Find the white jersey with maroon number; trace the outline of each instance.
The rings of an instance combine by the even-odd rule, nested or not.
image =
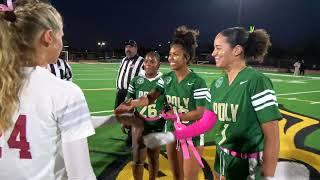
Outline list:
[[[87,104],[81,89],[73,83],[61,80],[57,78],[46,69],[39,67],[34,68],[25,68],[28,77],[20,95],[20,103],[17,110],[12,119],[12,127],[0,135],[0,179],[9,180],[24,180],[28,179],[37,180],[54,180],[67,179],[61,146],[62,143],[69,142],[84,138],[94,134],[94,129],[91,122],[91,119]]]

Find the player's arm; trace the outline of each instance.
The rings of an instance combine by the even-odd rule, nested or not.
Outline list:
[[[264,136],[263,164],[262,165],[262,175],[265,177],[270,177],[274,176],[275,170],[277,163],[279,152],[279,133],[278,122],[282,117],[279,111],[277,99],[273,87],[272,83],[270,79],[264,76],[257,76],[249,81],[249,91],[251,95],[251,104],[255,111],[261,126]]]
[[[191,137],[194,137],[204,133],[207,132],[213,128],[217,121],[217,117],[213,110],[211,98],[211,93],[207,94],[206,102],[206,106],[202,116],[199,120],[193,123],[185,128],[180,129],[175,131],[174,134],[175,138],[178,139],[183,139]],[[214,90],[210,89],[210,93],[211,92]]]
[[[75,179],[79,180],[96,179],[91,166],[90,161],[89,153],[88,149],[87,138],[95,133],[94,128],[92,124],[91,118],[88,106],[86,101],[84,95],[81,90],[78,86],[72,83],[68,83],[65,87],[66,90],[63,98],[60,97],[61,93],[54,94],[55,98],[53,98],[54,117],[56,118],[58,128],[61,134],[62,150],[66,168],[68,176],[68,179]]]
[[[180,129],[176,129],[172,134],[172,132],[160,133],[152,133],[145,136],[144,137],[144,143],[150,148],[154,148],[159,146],[162,145],[174,142],[177,139],[184,139],[197,136],[206,132],[207,132],[213,128],[217,121],[217,117],[215,113],[211,110],[213,110],[211,98],[211,93],[207,94],[206,103],[206,107],[202,116],[199,120],[195,122],[190,125]],[[211,88],[210,92],[214,91]]]
[[[123,112],[128,112],[134,108],[139,107],[143,107],[148,105],[154,103],[157,98],[162,94],[164,93],[164,82],[162,78],[161,77],[158,81],[156,86],[154,90],[151,91],[148,95],[140,97],[141,98],[135,99],[130,99],[123,103],[115,110],[115,114],[120,114]]]
[[[205,110],[205,106],[207,102],[207,101],[211,101],[209,97],[210,95],[210,94],[207,87],[205,81],[202,79],[200,78],[195,81],[193,89],[193,94],[192,94],[195,101],[196,107],[196,109],[188,112],[180,117],[181,120],[184,121],[192,121],[199,120],[202,116]]]
[[[118,122],[115,116],[114,115],[110,115],[108,116],[91,116],[92,122],[93,127],[96,128],[97,128],[101,126],[114,124]]]
[[[179,129],[174,132],[175,138],[178,139],[183,139],[191,137],[194,137],[204,133],[212,129],[216,123],[217,119],[216,115],[215,113],[211,111],[206,109],[200,119],[194,123],[184,128]]]
[[[181,121],[194,121],[199,120],[202,116],[205,110],[205,107],[203,106],[197,106],[197,107],[195,110],[191,111],[187,112],[189,113],[184,113],[180,118]]]
[[[62,149],[64,157],[64,160],[68,177],[69,180],[96,180],[96,177],[91,166],[88,147],[87,138],[83,138],[74,141],[62,143]]]
[[[276,120],[274,121],[267,122],[262,124],[262,128],[264,135],[265,140],[264,143],[263,159],[262,170],[262,175],[265,177],[273,177],[274,175],[278,159],[279,153],[279,132],[278,121]]]
[[[173,142],[177,139],[184,139],[197,136],[206,132],[207,132],[213,128],[217,121],[217,118],[215,113],[211,111],[206,109],[201,119],[195,122],[188,126],[184,127],[180,129],[176,129],[173,133],[169,132],[151,133],[143,137],[144,141],[144,142],[147,147],[152,148],[158,147],[162,145],[168,144]]]
[[[131,107],[132,108],[139,107],[143,107],[148,105],[154,103],[157,98],[162,94],[156,90],[151,91],[149,94],[148,94],[145,96],[139,97],[141,98],[135,99],[130,101]]]

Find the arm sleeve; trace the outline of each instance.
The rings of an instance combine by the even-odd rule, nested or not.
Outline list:
[[[135,84],[136,78],[132,79],[132,80],[129,85],[128,89],[128,93],[127,94],[126,99],[131,99],[129,98],[136,99],[135,92],[136,91],[135,88]]]
[[[66,92],[62,98],[55,98],[54,105],[55,103],[55,114],[58,125],[59,131],[60,129],[61,135],[62,143],[74,141],[80,139],[85,138],[94,134],[95,132],[91,120],[91,116],[89,112],[88,106],[84,96],[80,88],[72,83],[67,83],[70,85],[66,88]]]
[[[184,127],[186,128],[177,129],[174,133],[176,139],[183,139],[191,137],[194,137],[204,133],[212,129],[215,124],[216,124],[217,118],[215,113],[211,111],[207,110],[206,109],[201,119],[188,126]]]
[[[160,92],[161,95],[164,94],[164,89],[165,91],[164,86],[165,88],[165,83],[163,77],[160,77],[162,78],[158,78],[160,79],[158,80],[154,89],[155,91]]]
[[[193,93],[193,96],[196,102],[196,106],[205,106],[207,101],[211,101],[211,96],[206,85],[205,81],[201,78],[195,82]]]
[[[267,122],[281,119],[282,117],[280,113],[278,108],[278,104],[274,89],[272,83],[270,79],[263,75],[255,77],[253,80],[251,80],[249,89],[251,98],[250,100],[253,107],[261,124]]]
[[[90,161],[88,146],[87,142],[87,138],[83,138],[70,142],[62,143],[62,149],[68,177],[69,180],[96,180],[96,177],[93,171]]]

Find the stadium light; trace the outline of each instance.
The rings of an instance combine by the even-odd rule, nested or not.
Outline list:
[[[99,48],[102,48],[106,46],[106,42],[104,41],[99,41],[97,44]]]

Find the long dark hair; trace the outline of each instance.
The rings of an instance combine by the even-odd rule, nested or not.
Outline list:
[[[227,42],[232,46],[230,47],[234,47],[237,45],[241,45],[244,49],[244,57],[247,59],[253,58],[254,59],[263,59],[263,58],[268,52],[269,47],[271,46],[270,37],[268,33],[263,29],[258,29],[251,32],[247,31],[245,28],[241,27],[232,27],[234,28],[229,28],[222,31],[220,33],[227,38]]]

